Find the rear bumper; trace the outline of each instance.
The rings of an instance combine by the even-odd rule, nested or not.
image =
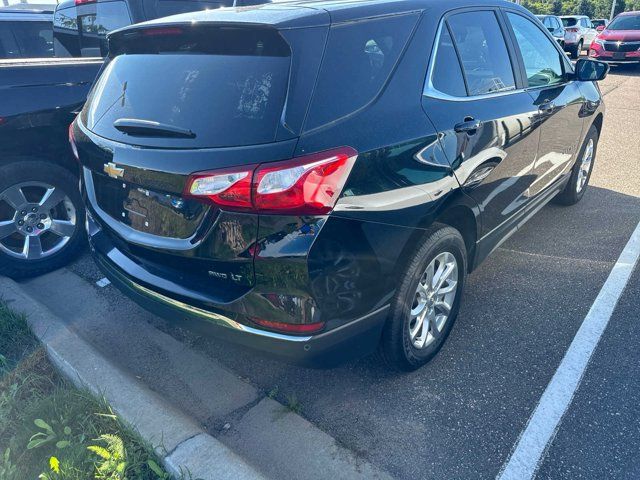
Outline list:
[[[224,309],[225,304],[215,305],[205,308],[188,303],[170,288],[159,288],[151,275],[117,249],[106,234],[89,214],[87,218],[87,228],[91,250],[95,261],[108,279],[122,292],[144,308],[179,326],[207,336],[211,336],[239,344],[289,363],[316,368],[323,368],[335,366],[347,360],[360,357],[374,351],[378,343],[386,319],[389,306],[385,306],[348,323],[316,335],[302,336],[287,335],[255,328],[241,321],[241,315]]]

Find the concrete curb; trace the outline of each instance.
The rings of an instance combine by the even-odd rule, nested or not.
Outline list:
[[[16,282],[0,276],[0,296],[15,310],[26,314],[31,328],[45,346],[52,361],[63,374],[79,387],[86,388],[95,395],[104,396],[118,415],[129,424],[147,441],[154,446],[166,469],[176,477],[188,472],[195,479],[209,480],[262,479],[266,478],[229,448],[207,433],[192,419],[188,417],[129,375],[117,368],[75,333],[68,329],[62,320],[28,294]]]

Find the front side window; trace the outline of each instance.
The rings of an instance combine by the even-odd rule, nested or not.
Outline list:
[[[529,86],[536,87],[553,85],[564,82],[564,74],[562,61],[559,52],[551,40],[530,20],[518,14],[508,13],[507,15],[515,34],[517,44],[523,59]]]
[[[450,17],[448,22],[462,65],[469,95],[481,95],[511,90],[515,89],[515,80],[512,67],[503,34],[494,12],[490,11],[478,11],[457,14]]]

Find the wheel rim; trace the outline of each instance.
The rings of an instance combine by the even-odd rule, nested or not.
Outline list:
[[[580,193],[585,187],[587,183],[593,160],[594,147],[594,143],[593,139],[590,139],[586,147],[580,164],[576,186],[577,193]]]
[[[51,256],[59,251],[68,243],[75,232],[77,220],[76,210],[68,195],[60,188],[41,182],[26,182],[13,185],[0,193],[0,251],[12,257],[28,261],[38,260]]]
[[[457,260],[453,254],[448,252],[443,252],[435,257],[427,267],[418,284],[411,309],[408,332],[411,343],[416,349],[422,349],[430,345],[440,337],[450,316],[457,291],[457,286],[459,281]]]

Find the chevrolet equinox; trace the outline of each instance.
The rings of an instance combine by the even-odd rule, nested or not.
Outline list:
[[[392,366],[410,371],[428,362],[443,345],[457,317],[467,274],[550,200],[566,205],[578,203],[588,186],[605,111],[597,84],[608,72],[606,63],[581,59],[574,67],[545,27],[524,8],[498,0],[347,0],[272,3],[264,6],[182,14],[121,29],[110,34],[108,59],[81,113],[70,127],[70,141],[83,169],[82,188],[88,212],[87,229],[95,260],[111,281],[140,304],[178,324],[304,365],[328,365],[378,349]]]

